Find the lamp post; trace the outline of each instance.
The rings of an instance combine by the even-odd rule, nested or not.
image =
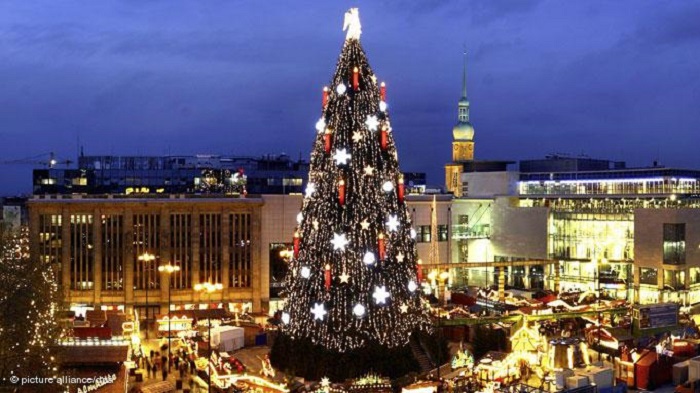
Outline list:
[[[147,252],[139,255],[137,259],[142,262],[148,263],[147,264],[145,269],[146,283],[146,339],[148,339],[149,323],[149,310],[148,295],[148,291],[150,284],[150,263],[156,259],[156,256]]]
[[[194,286],[194,290],[198,292],[208,293],[208,300],[210,301],[212,293],[223,289],[223,285],[220,283],[216,283],[207,282],[203,283],[199,283]],[[208,352],[207,365],[208,387],[208,392],[211,392],[211,373],[209,363],[211,360],[212,349],[211,346],[211,316],[209,315],[207,319],[208,325]]]
[[[595,263],[595,276],[597,283],[597,317],[598,321],[597,338],[597,343],[598,361],[601,362],[601,331],[602,327],[601,308],[601,295],[602,297],[601,288],[601,275],[600,270],[603,263],[606,262],[605,258],[602,259],[594,258],[593,262]]]
[[[172,371],[170,366],[172,357],[171,344],[171,318],[169,314],[171,307],[171,274],[180,271],[180,266],[168,264],[166,265],[162,265],[157,268],[159,272],[168,276],[168,314],[167,312],[168,320],[168,352],[169,356],[168,361],[168,372]]]

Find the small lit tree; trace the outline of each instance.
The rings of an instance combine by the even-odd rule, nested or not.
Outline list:
[[[51,352],[51,346],[55,344],[60,332],[56,317],[58,290],[52,269],[36,258],[29,258],[29,232],[26,227],[14,232],[0,229],[0,316],[0,380],[1,384],[12,384],[12,377],[47,377],[55,375],[55,366]],[[39,391],[43,388],[55,390],[55,386],[34,385],[32,391]]]

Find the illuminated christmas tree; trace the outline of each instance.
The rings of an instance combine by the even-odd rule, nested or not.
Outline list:
[[[51,269],[39,260],[35,261],[29,257],[29,232],[27,228],[22,228],[16,232],[6,231],[0,228],[0,316],[0,386],[7,384],[16,388],[13,377],[51,377],[56,375],[55,363],[49,348],[54,345],[60,333],[60,328],[55,318],[58,289]],[[32,386],[32,391],[56,391],[56,385],[47,384],[46,386]]]
[[[282,330],[272,350],[273,365],[309,378],[318,378],[327,375],[334,379],[358,376],[371,370],[391,376],[407,372],[416,365],[409,347],[409,340],[414,333],[430,331],[429,319],[420,296],[415,234],[405,202],[405,192],[389,117],[384,83],[379,83],[369,64],[359,40],[361,30],[356,9],[346,13],[347,36],[330,86],[323,90],[322,115],[316,125],[317,133],[311,154],[309,179],[294,238],[294,252],[286,282],[287,300],[282,316]]]

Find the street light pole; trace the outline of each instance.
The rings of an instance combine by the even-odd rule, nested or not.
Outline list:
[[[167,315],[168,319],[168,352],[169,356],[168,361],[168,371],[171,372],[171,365],[170,367],[172,357],[171,342],[171,318],[170,314],[171,306],[171,277],[172,273],[180,271],[180,266],[169,264],[165,265],[158,266],[158,271],[162,273],[167,275],[168,279],[168,311]]]
[[[156,256],[147,252],[139,255],[137,259],[142,262],[146,263],[145,273],[146,279],[146,316],[146,339],[150,338],[148,333],[149,329],[148,323],[149,321],[149,310],[148,295],[148,291],[150,284],[150,262],[156,259]]]
[[[208,301],[212,300],[211,299],[211,294],[216,291],[220,291],[223,289],[223,285],[220,283],[216,283],[207,282],[203,283],[199,283],[195,285],[194,290],[197,292],[204,292],[208,294]],[[207,366],[208,388],[208,392],[211,392],[211,372],[209,364],[210,364],[212,351],[211,342],[211,315],[209,315],[207,319],[208,325],[208,351]]]

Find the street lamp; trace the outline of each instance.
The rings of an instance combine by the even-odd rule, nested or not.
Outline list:
[[[606,258],[599,259],[594,257],[593,261],[595,265],[595,276],[597,283],[597,317],[598,321],[597,338],[597,343],[598,361],[601,362],[601,331],[602,327],[601,310],[601,275],[600,271],[602,264],[607,262]]]
[[[211,294],[217,291],[221,291],[223,289],[223,285],[220,283],[216,283],[207,282],[195,284],[194,289],[197,293],[198,292],[208,293],[208,299],[210,302]],[[208,349],[209,347],[207,362],[208,389],[208,392],[211,392],[211,371],[209,365],[211,358],[212,351],[211,342],[211,315],[209,315],[207,319],[208,325]]]
[[[171,348],[171,318],[170,314],[171,306],[171,274],[180,271],[180,266],[168,264],[166,265],[162,265],[157,268],[159,272],[168,276],[168,311],[167,315],[168,317],[168,352],[169,356],[168,361],[168,371],[171,372],[171,367],[170,367],[172,355]]]
[[[146,262],[147,264],[145,271],[146,279],[146,314],[146,339],[148,339],[149,323],[149,312],[148,293],[148,289],[150,285],[150,263],[156,259],[156,256],[147,252],[143,253],[137,259],[142,262]]]

